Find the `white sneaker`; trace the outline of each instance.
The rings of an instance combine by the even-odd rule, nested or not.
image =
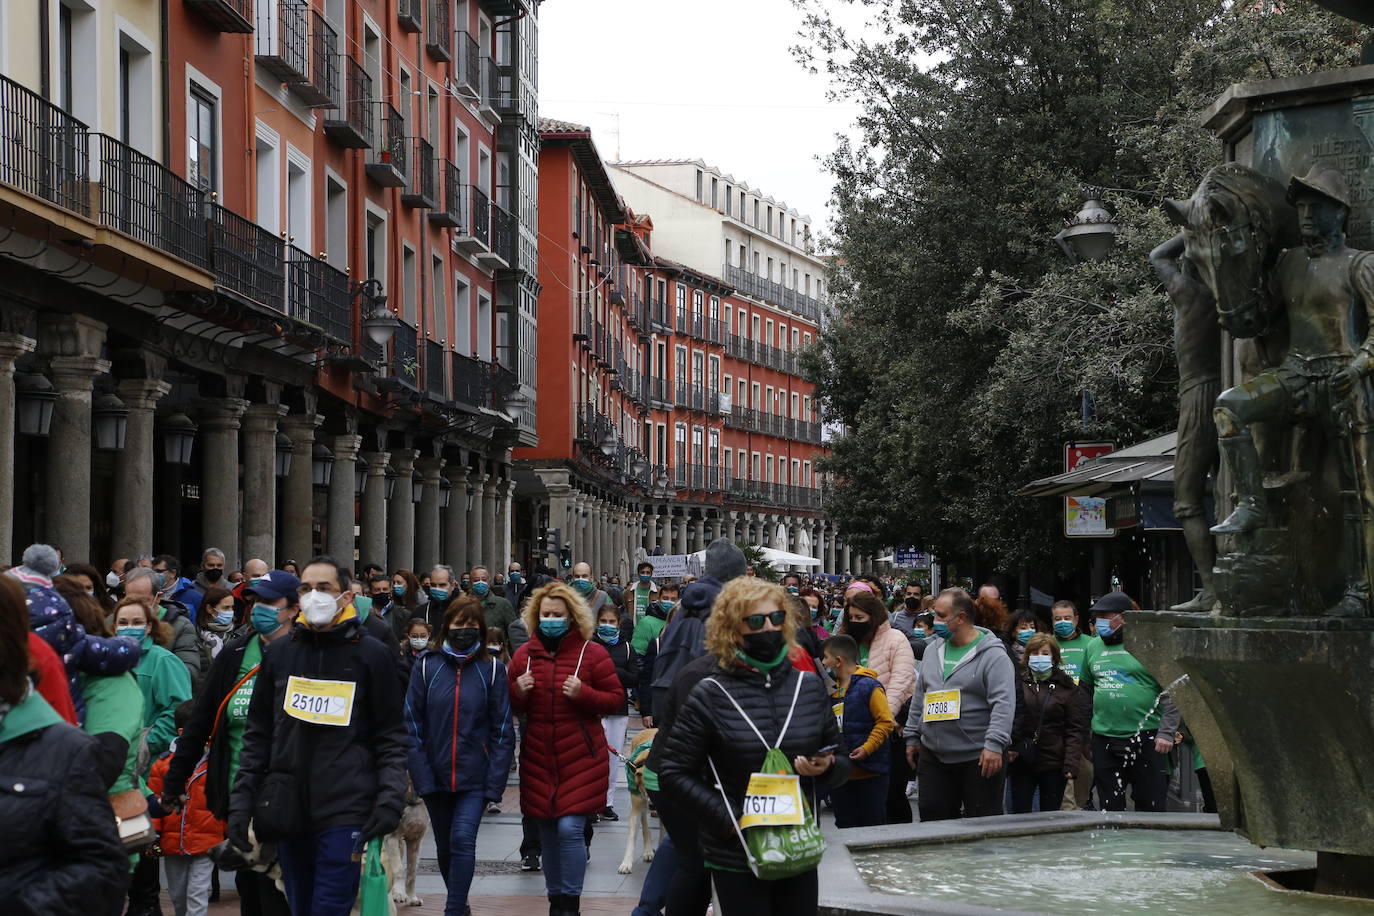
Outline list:
[[[915,781],[908,781],[905,790],[905,794],[908,799],[916,797],[917,793],[917,785]]]

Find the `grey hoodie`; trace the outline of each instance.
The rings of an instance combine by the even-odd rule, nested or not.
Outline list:
[[[1010,743],[1016,703],[1016,680],[1015,667],[1003,642],[989,630],[977,627],[983,638],[954,668],[947,680],[944,675],[946,640],[938,639],[928,646],[919,664],[916,691],[904,732],[907,745],[930,751],[941,763],[957,763],[977,759],[984,748],[1002,754]],[[959,719],[955,720],[923,722],[925,693],[957,689],[960,693]]]

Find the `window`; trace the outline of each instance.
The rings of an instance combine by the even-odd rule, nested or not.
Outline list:
[[[703,293],[699,290],[693,290],[693,310],[696,315],[701,316],[703,313]]]
[[[804,294],[809,297],[811,294],[811,275],[808,273],[804,275]]]
[[[674,462],[676,467],[684,467],[687,463],[687,432],[685,424],[677,424],[675,428],[675,449]]]
[[[453,348],[455,352],[465,356],[471,356],[474,352],[472,336],[471,289],[462,276],[455,276],[454,313],[454,331]]]
[[[751,480],[761,480],[761,456],[759,452],[753,452],[751,455]]]
[[[767,346],[772,347],[776,345],[775,337],[774,322],[772,319],[768,319],[766,323],[766,337],[763,339]]]
[[[732,241],[727,237],[724,241],[724,264],[729,267],[731,263],[732,245]]]
[[[280,230],[279,216],[280,198],[280,165],[275,137],[270,137],[259,134],[256,139],[256,154],[255,159],[257,184],[256,207],[256,222],[270,233],[277,234]]]
[[[812,339],[812,335],[808,332],[803,335],[804,346],[810,346]]]
[[[332,176],[327,176],[325,183],[325,244],[328,263],[340,270],[348,270],[348,194],[346,186]]]
[[[385,216],[370,210],[366,215],[365,238],[366,276],[370,279],[376,278],[381,281],[384,290],[389,290],[387,272],[388,263],[387,252],[387,236]]]
[[[702,351],[698,350],[692,350],[692,382],[695,386],[699,387],[704,384],[704,355]]]
[[[720,390],[720,372],[721,364],[720,357],[714,354],[709,357],[709,369],[707,379],[708,386],[712,391],[716,391]],[[728,381],[724,390],[728,393],[729,389]]]
[[[764,411],[769,413],[774,412],[774,390],[772,386],[766,386],[765,390],[766,394],[764,402]]]
[[[403,245],[402,256],[402,319],[413,326],[417,324],[418,305],[416,263],[416,251],[408,245]]]
[[[722,389],[728,397],[733,391],[733,376],[726,374],[724,377],[724,381]],[[719,366],[718,357],[713,356],[712,359],[714,365],[718,368]]]
[[[773,232],[773,208],[770,206],[766,208],[766,232],[771,235]]]
[[[703,172],[700,170],[696,170],[695,177],[696,199],[700,203],[703,199]]]
[[[761,340],[760,335],[760,316],[754,313],[751,317],[751,339],[757,341]]]
[[[471,154],[468,135],[460,125],[455,124],[453,160],[459,171],[459,181],[465,183],[471,183],[472,171]]]
[[[727,216],[732,216],[732,198],[731,187],[727,184],[725,188],[725,212]]]
[[[766,471],[764,480],[767,482],[773,482],[774,478],[774,458],[771,454],[766,456],[766,462],[765,467]]]
[[[675,355],[676,361],[676,369],[675,373],[676,383],[680,391],[687,383],[687,349],[684,347],[677,347]]]
[[[189,95],[187,117],[188,138],[187,149],[188,160],[187,176],[189,183],[204,191],[217,191],[217,131],[216,102],[213,96],[201,87],[192,84]]]
[[[712,209],[718,207],[718,180],[714,177],[711,178],[711,196],[710,200]]]
[[[687,291],[685,286],[679,284],[676,288],[676,305],[679,312],[683,312],[686,310],[687,296]]]
[[[440,116],[439,97],[435,87],[430,85],[427,92],[427,122],[424,136],[436,150],[436,156],[440,155],[440,142],[438,134],[438,128],[440,124]]]
[[[743,268],[747,266],[746,253],[746,246],[743,244],[739,244],[739,256],[737,264],[738,267]]]
[[[58,96],[58,105],[68,112],[72,112],[73,94],[73,35],[72,8],[62,4],[59,8],[58,48],[59,87]]]
[[[767,260],[767,279],[771,282],[774,276],[774,259],[770,256]]]
[[[667,377],[666,353],[666,343],[662,341],[658,341],[656,345],[656,362],[653,375],[661,379]]]
[[[761,385],[757,382],[753,382],[751,388],[751,400],[750,407],[755,410],[761,409]]]
[[[791,331],[791,350],[796,351],[799,347],[799,331],[797,328],[793,327]],[[808,336],[808,344],[809,342],[809,334]]]
[[[739,309],[736,331],[739,335],[747,335],[747,312],[743,309]]]
[[[779,341],[778,345],[780,349],[785,349],[787,344],[787,326],[784,324],[780,324],[779,329]]]
[[[443,258],[435,254],[432,258],[431,273],[431,288],[433,297],[434,335],[442,342],[446,342],[448,338],[448,315],[445,301],[447,284]]]
[[[801,419],[801,415],[799,411],[800,399],[799,393],[793,392],[791,395],[791,416],[795,419]]]
[[[666,466],[667,462],[666,433],[666,426],[662,423],[658,423],[656,433],[656,463]]]
[[[795,246],[796,242],[796,238],[797,224],[795,219],[790,220],[790,243]]]
[[[741,222],[745,221],[747,215],[746,210],[746,196],[744,191],[740,191],[738,197],[739,202],[738,213],[738,218]]]
[[[692,431],[692,464],[701,465],[705,463],[703,436],[703,429],[699,426],[693,426]]]
[[[313,219],[309,159],[294,151],[288,151],[287,162],[287,182],[285,226],[289,243],[306,252],[313,251]]]
[[[476,333],[477,341],[477,358],[482,361],[489,362],[492,356],[492,301],[490,297],[479,291],[478,296],[477,323]]]
[[[803,475],[802,486],[812,486],[811,471],[811,463],[809,460],[803,462]]]
[[[738,380],[738,396],[736,406],[743,408],[748,406],[746,385],[747,387],[747,383],[743,377]]]
[[[761,256],[760,252],[756,251],[753,254],[753,272],[755,276],[760,275],[761,261]]]
[[[723,466],[722,481],[728,486],[731,479],[732,452],[728,448],[723,451]],[[715,431],[712,431],[713,441],[712,449],[714,454],[715,440],[718,435]]]
[[[760,223],[760,201],[756,199],[753,202],[753,226],[758,227]]]
[[[792,273],[792,277],[791,288],[795,290],[798,286],[799,275],[799,271],[795,268],[793,268]]]

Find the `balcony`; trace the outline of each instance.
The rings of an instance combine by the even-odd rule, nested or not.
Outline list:
[[[155,160],[108,136],[97,134],[100,222],[128,236],[204,270],[208,268],[204,215],[204,194]]]
[[[444,347],[440,342],[426,339],[424,350],[424,361],[425,393],[440,401],[448,400],[445,380]]]
[[[89,197],[89,142],[86,125],[31,91],[0,76],[0,182],[65,209],[84,215],[89,215],[91,204]]]
[[[519,382],[517,374],[512,370],[501,365],[498,360],[491,363],[491,379],[492,407],[499,411],[504,411],[506,403],[519,392]]]
[[[463,200],[463,185],[458,167],[448,160],[442,160],[438,163],[439,189],[440,197],[428,215],[431,224],[457,229],[462,226]]]
[[[397,17],[398,23],[403,30],[412,33],[421,31],[422,26],[422,19],[423,15],[422,6],[425,0],[397,0]]]
[[[436,162],[431,144],[422,138],[414,138],[413,157],[410,163],[409,185],[400,197],[402,204],[409,207],[432,209],[438,205]]]
[[[664,334],[669,334],[673,331],[671,311],[665,299],[651,300],[649,316],[651,330]]]
[[[787,288],[780,284],[754,274],[742,268],[727,264],[722,267],[722,277],[742,294],[783,307],[815,323],[819,321],[821,306],[818,300],[797,290]]]
[[[450,29],[450,12],[451,0],[427,0],[427,14],[426,49],[434,59],[441,61],[452,61],[452,33]]]
[[[399,325],[392,339],[391,375],[400,385],[413,391],[419,391],[420,371],[418,355],[418,333],[414,327],[403,321]]]
[[[287,314],[320,327],[331,340],[346,347],[352,340],[352,298],[347,274],[293,246],[287,247]]]
[[[458,30],[455,34],[455,58],[453,71],[454,90],[460,95],[471,101],[477,101],[481,95],[481,54],[476,40],[466,31]]]
[[[407,177],[407,140],[404,121],[398,111],[391,104],[379,102],[375,106],[375,134],[377,141],[368,154],[365,169],[371,180],[384,187],[405,187]]]
[[[256,63],[286,83],[301,83],[310,79],[310,42],[308,22],[309,6],[301,0],[258,0],[255,49]]]
[[[339,76],[336,64],[338,41],[336,32],[319,12],[311,10],[310,15],[309,54],[309,77],[307,81],[293,83],[290,88],[309,108],[331,108],[335,106]]]
[[[473,408],[490,406],[492,377],[490,364],[481,360],[456,353],[451,353],[451,374],[453,382],[453,400]]]
[[[345,148],[361,149],[371,147],[374,141],[372,118],[372,79],[352,56],[345,56],[343,60],[343,75],[342,86],[336,84],[333,117],[324,119],[323,128],[326,135]]]
[[[650,376],[648,380],[648,394],[652,406],[661,409],[667,409],[671,408],[673,393],[668,379]]]
[[[253,8],[253,0],[185,0],[185,7],[194,12],[208,23],[224,33],[240,33],[245,34],[253,32],[252,16]]]
[[[466,185],[466,192],[468,205],[466,224],[455,239],[456,245],[470,253],[484,252],[490,250],[490,204],[487,195],[479,188],[473,185]]]
[[[493,125],[500,123],[500,116],[497,112],[497,103],[500,87],[500,81],[499,70],[495,61],[492,57],[484,55],[480,58],[479,67],[480,90],[478,100],[479,115]]]
[[[478,253],[477,258],[489,262],[489,266],[504,268],[511,265],[515,259],[514,249],[516,233],[514,215],[494,203],[489,206],[490,220],[490,251]]]
[[[285,261],[285,243],[283,239],[241,216],[218,205],[211,205],[210,232],[210,263],[218,285],[248,300],[277,311],[284,311]]]

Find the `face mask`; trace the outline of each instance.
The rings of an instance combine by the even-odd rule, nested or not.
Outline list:
[[[315,627],[325,626],[331,623],[338,614],[338,606],[335,598],[326,593],[316,590],[311,590],[301,597],[300,601],[301,609],[307,623]]]
[[[406,592],[406,586],[403,584],[393,584],[393,594],[397,597],[403,597]]]
[[[429,641],[427,637],[421,636],[414,636],[409,638],[409,642],[412,648],[416,651],[424,650],[428,645]]]
[[[1061,620],[1054,623],[1054,631],[1057,636],[1062,639],[1067,639],[1072,637],[1076,628],[1076,624],[1070,620]]]
[[[787,589],[788,593],[792,595],[799,595],[799,589],[795,586],[788,586]]]
[[[1039,654],[1038,655],[1030,656],[1027,662],[1028,667],[1035,673],[1042,674],[1049,672],[1053,665],[1053,660],[1051,656]]]
[[[121,581],[119,575],[112,571],[107,573],[105,580],[108,588],[113,589],[118,587]]]
[[[371,606],[379,610],[387,608],[391,602],[391,595],[387,593],[383,593],[370,597]]]
[[[933,624],[933,629],[936,636],[947,640],[951,638],[951,632],[947,622],[942,620],[937,619]]]
[[[203,570],[203,575],[207,582],[213,583],[219,581],[223,574],[223,569],[215,568]]]
[[[813,622],[817,620],[820,612],[818,607],[810,607],[810,615]]]
[[[638,578],[640,584],[645,585],[650,585],[652,581],[652,576],[649,574],[641,574]]]
[[[1104,618],[1099,618],[1095,620],[1095,630],[1098,636],[1105,639],[1113,635],[1113,629],[1110,619]]]
[[[540,632],[549,637],[560,637],[567,633],[569,629],[569,620],[565,617],[563,618],[540,618],[539,625]]]
[[[510,573],[509,578],[510,583],[518,585],[523,581],[523,577],[521,573],[516,571]]]
[[[907,611],[914,613],[919,612],[921,604],[921,599],[913,596],[904,598],[904,605]]]
[[[283,625],[278,619],[279,609],[273,606],[264,604],[256,604],[252,609],[250,617],[253,627],[260,635],[269,636]]]
[[[502,651],[502,646],[498,644],[499,645],[488,645],[487,648],[488,652],[493,656],[499,656]]]
[[[743,634],[743,650],[749,657],[761,662],[769,662],[777,658],[784,645],[784,638],[781,630],[767,631]]]
[[[592,581],[588,579],[579,578],[574,580],[571,584],[579,593],[585,596],[593,592],[595,587]]]
[[[480,633],[477,627],[462,627],[449,630],[446,637],[449,647],[458,652],[467,652],[478,640]]]
[[[249,584],[250,588],[258,585],[261,581],[263,577],[259,576],[249,578]]]
[[[460,586],[463,591],[467,591],[470,589],[471,583],[470,579],[467,577],[463,577],[460,581]]]
[[[225,610],[215,612],[215,619],[218,624],[227,627],[233,625],[233,610]]]
[[[429,592],[431,600],[441,603],[446,602],[449,597],[449,590],[445,588],[430,588]]]
[[[1017,640],[1022,645],[1026,645],[1030,640],[1036,631],[1033,628],[1028,630],[1021,630],[1017,632]]]
[[[147,634],[146,627],[132,626],[130,627],[122,627],[117,630],[117,635],[132,638],[140,643]]]
[[[846,620],[845,625],[845,631],[858,642],[862,643],[872,630],[873,625],[871,620],[860,621]]]
[[[618,626],[605,624],[601,624],[597,626],[597,635],[601,640],[614,645],[618,643],[620,631]]]
[[[490,587],[488,583],[484,581],[473,582],[471,589],[473,594],[479,597],[484,597],[490,592]]]

